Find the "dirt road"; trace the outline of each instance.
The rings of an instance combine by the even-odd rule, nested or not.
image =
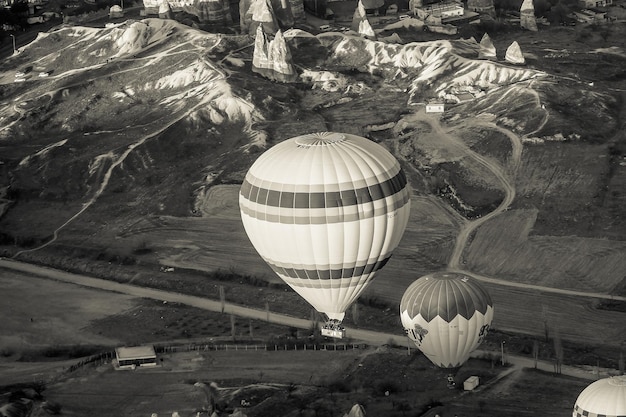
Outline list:
[[[170,302],[183,304],[207,310],[218,312],[222,311],[222,305],[220,301],[194,296],[120,283],[66,272],[45,267],[22,263],[6,259],[0,259],[0,268],[11,269],[74,284],[135,296]],[[306,329],[310,328],[311,322],[307,320],[280,314],[258,310],[230,303],[225,303],[223,312],[242,317],[263,320],[282,325]],[[397,344],[405,344],[405,337],[401,334],[382,333],[358,329],[346,329],[353,339],[361,340],[371,345],[379,346],[392,341]]]
[[[22,263],[5,259],[0,259],[0,268],[4,268],[32,274],[42,277],[92,288],[133,296],[184,304],[202,309],[219,312],[222,307],[221,302],[204,298],[125,284],[70,273],[45,267]],[[273,323],[305,329],[310,328],[310,321],[280,314],[269,313],[226,302],[224,311],[238,316],[269,321]],[[407,338],[403,335],[348,328],[347,331],[353,340],[359,340],[373,346],[379,346],[390,343],[402,346],[407,344]],[[70,363],[66,361],[62,363],[47,364],[21,364],[17,367],[11,366],[3,367],[3,372],[10,372],[11,378],[26,373],[30,375],[43,374],[49,375],[52,370],[57,371]],[[600,369],[590,369],[582,367],[562,365],[562,374],[585,379],[594,380],[600,377],[608,376],[612,370]],[[549,372],[554,372],[554,366],[551,362],[539,361],[535,364],[533,359],[506,354],[505,358],[506,362],[514,365],[516,370],[526,367],[534,367]],[[493,353],[481,350],[473,353],[472,357],[479,357]]]

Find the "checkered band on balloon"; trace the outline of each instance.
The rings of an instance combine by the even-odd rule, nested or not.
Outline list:
[[[578,404],[576,404],[573,412],[572,417],[626,417],[626,415],[615,415],[599,414],[587,411],[581,408],[580,408]]]

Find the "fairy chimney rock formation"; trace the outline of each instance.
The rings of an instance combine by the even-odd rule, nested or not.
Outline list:
[[[304,10],[304,4],[302,0],[239,0],[240,22],[240,26],[242,33],[246,33],[254,36],[256,33],[256,27],[260,24],[263,24],[265,33],[274,34],[279,29],[286,30],[294,26],[295,23],[306,21],[306,16]]]
[[[166,19],[172,19],[173,15],[169,3],[165,0],[161,0],[158,7],[158,14],[159,18]]]
[[[505,60],[510,63],[520,65],[525,63],[525,59],[522,52],[520,47],[516,40],[506,49]]]
[[[367,18],[365,6],[361,0],[359,0],[358,4],[354,12],[351,26],[351,30],[358,32],[361,36],[372,39],[375,39],[376,37],[375,33],[368,19]]]
[[[497,54],[496,49],[491,39],[487,33],[485,33],[482,38],[480,42],[479,59],[496,59]]]
[[[533,0],[524,0],[520,9],[520,25],[521,27],[531,31],[538,31],[536,20],[534,7]]]
[[[271,0],[240,0],[240,24],[242,33],[246,33],[255,36],[258,26],[263,26],[264,33],[273,35],[280,29],[275,16],[272,5]]]
[[[256,31],[255,44],[254,49],[252,67],[252,71],[272,80],[283,82],[294,82],[298,77],[297,73],[292,63],[291,54],[281,30],[277,31],[273,40],[271,40],[264,30],[262,25],[258,25]]]

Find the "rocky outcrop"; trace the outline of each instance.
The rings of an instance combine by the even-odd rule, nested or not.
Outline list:
[[[271,0],[240,0],[240,24],[242,33],[247,34],[255,35],[259,26],[263,26],[263,32],[267,34],[275,34],[280,28],[276,18]]]
[[[520,47],[516,40],[506,49],[505,59],[507,62],[518,65],[522,65],[525,64],[525,59],[522,52]]]
[[[365,417],[366,415],[364,407],[359,404],[355,404],[351,409],[349,412],[344,414],[344,417]]]
[[[467,0],[467,9],[478,13],[482,16],[488,16],[492,19],[496,17],[494,2],[493,0]]]
[[[252,71],[272,80],[283,82],[294,82],[298,77],[297,73],[292,63],[292,59],[290,51],[283,36],[282,31],[278,30],[275,35],[273,40],[265,33],[262,25],[258,25],[256,31],[255,44],[254,49],[252,67]]]
[[[423,5],[423,0],[409,0],[408,6],[410,12],[414,12],[417,9],[422,7]]]
[[[146,15],[157,14],[162,18],[172,18],[174,12],[179,12],[183,11],[197,17],[200,22],[205,23],[231,23],[232,19],[229,0],[143,0]]]
[[[453,35],[457,34],[458,30],[457,26],[450,24],[437,24],[435,25],[426,25],[427,30],[434,33],[440,33],[444,34]]]
[[[378,41],[384,42],[386,43],[403,44],[404,42],[400,36],[396,33],[395,32],[391,35],[386,37],[378,38]]]
[[[521,27],[531,31],[538,31],[533,0],[524,0],[521,6],[520,11],[520,25]]]
[[[366,38],[375,40],[376,39],[376,35],[369,21],[370,20],[364,19],[359,23],[359,27],[358,31],[359,35],[360,35]]]
[[[173,14],[171,8],[169,4],[166,0],[161,0],[161,1],[158,8],[158,14],[159,18],[166,19],[171,19],[173,18]]]
[[[480,45],[479,54],[479,59],[496,59],[497,55],[496,49],[491,39],[487,33],[485,33],[482,38],[479,45]]]
[[[368,19],[367,20],[366,10],[362,0],[359,0],[358,4],[354,12],[351,26],[351,30],[360,33],[358,34],[369,39],[376,39],[376,35]]]
[[[304,4],[302,0],[239,0],[240,24],[242,32],[254,35],[258,24],[262,24],[266,33],[276,33],[277,29],[285,30],[291,28],[296,23],[305,21],[306,17],[304,9]]]
[[[360,0],[360,3],[362,3],[365,10],[375,10],[380,8],[385,5],[385,1],[383,0]]]

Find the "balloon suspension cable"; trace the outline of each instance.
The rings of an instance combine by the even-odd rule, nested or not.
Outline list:
[[[343,326],[341,321],[336,319],[327,319],[326,323],[323,326],[323,328],[333,330],[345,330],[344,326]]]

